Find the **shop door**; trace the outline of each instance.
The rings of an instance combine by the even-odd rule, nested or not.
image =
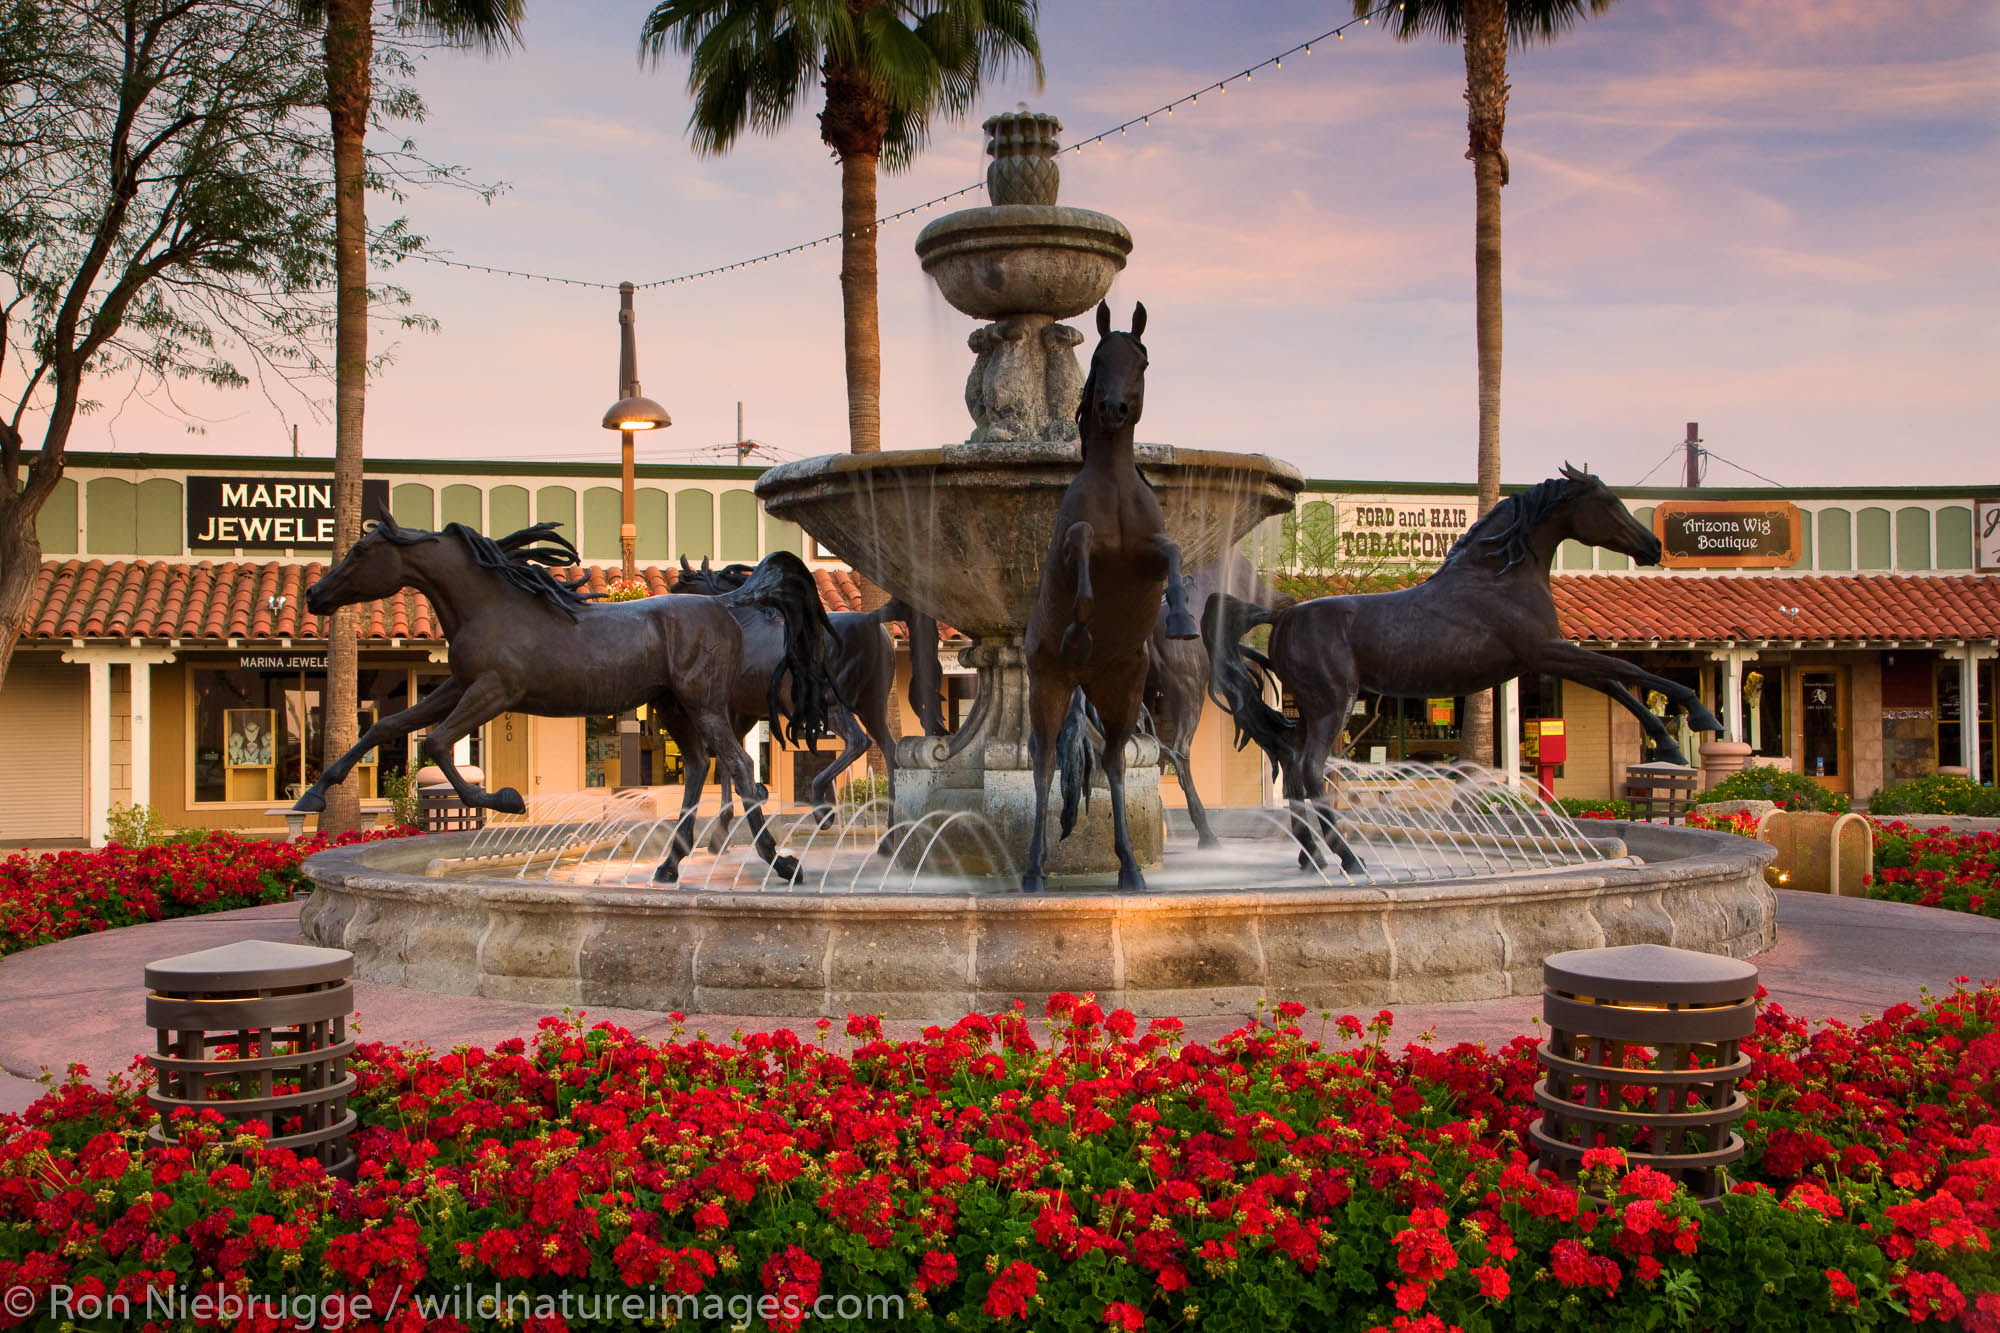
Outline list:
[[[490,792],[509,786],[526,795],[532,791],[529,743],[529,722],[528,715],[508,712],[500,715],[487,724],[487,749],[490,767],[486,773],[486,787]]]
[[[1845,667],[1801,671],[1800,676],[1800,716],[1803,727],[1799,770],[1833,791],[1851,794],[1851,729],[1849,723],[1848,673]]]
[[[29,839],[82,839],[88,835],[85,827],[87,671],[80,667],[15,666],[11,667],[0,695],[0,844],[10,849]]]

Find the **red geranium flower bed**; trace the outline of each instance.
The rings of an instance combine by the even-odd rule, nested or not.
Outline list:
[[[1903,821],[1875,822],[1875,870],[1870,878],[1867,896],[2000,918],[2000,832],[1955,833],[1946,826],[1922,830]]]
[[[255,839],[220,831],[192,840],[176,840],[135,849],[114,844],[98,850],[14,854],[0,861],[0,956],[33,946],[123,925],[282,901],[311,886],[298,867],[305,857],[326,847],[414,833],[413,829],[349,833],[333,839],[316,834],[295,842]]]
[[[1523,1147],[1537,1074],[1530,1037],[1502,1048],[1386,1049],[1387,1019],[1302,1022],[1295,1004],[1210,1046],[1182,1042],[1178,1025],[1054,996],[1044,1032],[1023,1013],[969,1017],[910,1042],[885,1042],[876,1019],[849,1018],[846,1043],[782,1033],[650,1044],[614,1027],[547,1018],[533,1039],[444,1055],[370,1044],[357,1053],[360,1177],[350,1186],[279,1150],[226,1151],[219,1119],[173,1148],[146,1148],[143,1099],[122,1081],[109,1094],[72,1081],[0,1128],[0,1287],[27,1289],[36,1314],[0,1309],[0,1325],[43,1318],[58,1291],[142,1304],[148,1292],[309,1300],[320,1325],[416,1329],[629,1327],[668,1308],[691,1326],[1119,1330],[1871,1329],[1927,1323],[2000,1331],[2000,1269],[1990,1246],[2000,1205],[2000,987],[1903,1004],[1864,1026],[1808,1028],[1771,1006],[1754,1037],[1741,1183],[1712,1211],[1612,1148],[1593,1152],[1584,1181],[1599,1202],[1541,1172]]]

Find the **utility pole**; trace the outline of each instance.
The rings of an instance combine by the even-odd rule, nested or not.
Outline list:
[[[1701,482],[1700,464],[1701,444],[1697,422],[1687,422],[1686,426],[1685,451],[1685,486],[1689,489],[1699,489]]]

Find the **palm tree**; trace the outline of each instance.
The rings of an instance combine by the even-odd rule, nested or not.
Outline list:
[[[325,32],[326,93],[334,147],[336,267],[334,528],[332,560],[337,562],[359,537],[362,519],[363,429],[368,351],[368,313],[365,134],[373,98],[372,71],[376,16],[374,0],[296,0],[300,20]],[[450,45],[496,53],[506,50],[519,35],[523,0],[390,0],[388,17],[398,31]],[[359,608],[336,611],[328,638],[328,683],[323,730],[323,755],[341,754],[357,740]],[[322,831],[341,832],[360,825],[359,791],[350,780],[331,790],[318,824]]]
[[[825,92],[819,134],[841,163],[842,298],[850,446],[855,453],[880,450],[880,354],[877,300],[876,181],[878,167],[902,170],[927,140],[933,115],[958,120],[972,107],[986,73],[1000,73],[1018,56],[1032,61],[1038,88],[1044,72],[1035,27],[1039,0],[662,0],[641,28],[642,51],[656,62],[670,49],[692,55],[688,83],[694,104],[688,127],[696,152],[720,155],[746,128],[772,134],[785,125],[815,83]]]
[[[1466,66],[1469,144],[1465,156],[1473,163],[1475,183],[1475,307],[1478,380],[1478,512],[1483,515],[1499,500],[1501,468],[1499,427],[1502,348],[1501,238],[1501,188],[1508,183],[1509,168],[1502,144],[1508,92],[1507,49],[1554,41],[1584,17],[1604,13],[1614,0],[1406,0],[1383,14],[1384,27],[1400,40],[1409,41],[1428,35],[1463,45]],[[1494,740],[1490,693],[1469,697],[1462,729],[1461,755],[1484,763],[1492,755]],[[1364,18],[1386,8],[1380,0],[1352,0],[1355,16]]]

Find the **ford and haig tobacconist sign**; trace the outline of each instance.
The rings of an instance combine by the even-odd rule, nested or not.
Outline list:
[[[1760,501],[1669,501],[1656,506],[1653,527],[1663,546],[1663,566],[1734,567],[1786,567],[1798,561],[1800,520],[1798,507],[1786,502]]]
[[[187,545],[190,551],[254,548],[332,549],[334,528],[333,485],[331,478],[212,476],[189,475],[186,480]],[[386,480],[363,480],[363,515],[374,515],[387,507],[390,489]]]

